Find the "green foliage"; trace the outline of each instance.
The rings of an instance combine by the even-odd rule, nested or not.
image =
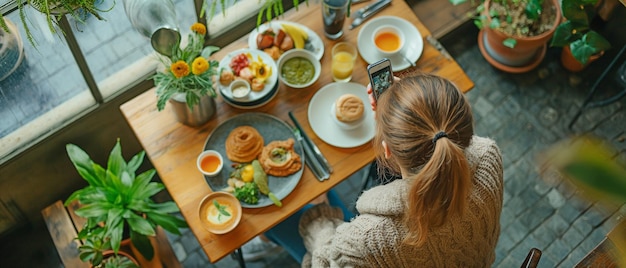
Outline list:
[[[261,6],[257,15],[257,19],[256,21],[257,27],[261,25],[264,17],[267,21],[271,21],[274,17],[278,17],[282,15],[285,11],[284,6],[282,0],[260,0]],[[220,6],[222,11],[222,15],[226,17],[227,0],[213,0],[210,5],[205,1],[201,11],[201,17],[206,15],[209,22],[215,15],[218,3]],[[292,0],[294,8],[295,8],[297,12],[300,0]],[[348,7],[348,18],[350,14],[350,9]],[[303,1],[308,5],[308,0]]]
[[[33,37],[29,25],[30,21],[26,16],[24,8],[24,4],[28,4],[45,15],[49,30],[53,34],[57,34],[57,25],[62,16],[68,14],[82,24],[88,13],[94,16],[99,20],[103,20],[99,13],[111,11],[115,5],[115,0],[112,6],[106,9],[99,9],[94,5],[102,0],[17,0],[17,4],[19,11],[19,15],[28,40],[33,46],[37,45]],[[10,32],[5,22],[4,22],[2,14],[0,14],[0,27],[6,31]]]
[[[474,24],[477,28],[481,29],[485,27],[489,27],[493,29],[499,28],[505,22],[510,25],[513,20],[510,10],[505,10],[501,12],[491,9],[485,12],[484,0],[478,0],[474,1],[471,1],[471,5],[476,7],[470,16],[473,17]],[[542,11],[542,4],[544,0],[492,0],[492,2],[499,3],[505,8],[509,8],[513,5],[524,5],[524,12],[529,21],[532,22],[538,20]],[[503,41],[503,45],[507,47],[514,48],[517,42],[514,38],[508,38]],[[454,6],[468,2],[467,0],[449,0]],[[525,34],[529,32],[529,28],[526,26],[521,28],[520,32]]]
[[[594,6],[598,0],[562,0],[562,12],[566,20],[557,27],[551,41],[550,45],[554,47],[561,47],[569,45],[572,54],[577,61],[584,65],[586,64],[591,56],[606,50],[611,47],[610,43],[601,35],[590,28],[590,21],[595,15],[595,10]]]
[[[626,165],[615,158],[616,152],[595,138],[589,137],[578,137],[578,138],[567,140],[555,145],[546,152],[543,158],[543,165],[545,169],[550,168],[558,171],[569,181],[578,187],[585,195],[594,200],[626,202]]]
[[[143,160],[145,155],[143,151],[132,157],[129,163],[125,161],[121,153],[121,147],[119,139],[110,153],[106,169],[91,160],[87,153],[74,144],[67,144],[66,149],[69,157],[79,174],[89,184],[84,188],[80,189],[71,194],[65,202],[66,207],[73,201],[78,201],[81,207],[75,211],[77,215],[87,219],[86,227],[78,235],[78,239],[95,238],[100,238],[101,244],[93,243],[81,250],[85,252],[85,258],[96,259],[100,257],[93,249],[111,248],[116,254],[119,250],[125,226],[129,230],[132,242],[146,259],[151,259],[154,253],[147,236],[155,236],[155,227],[160,226],[171,233],[180,235],[179,228],[187,227],[186,221],[170,214],[179,211],[174,202],[156,203],[150,198],[165,188],[161,183],[150,182],[155,173],[154,169],[135,175]]]
[[[238,187],[234,189],[234,194],[237,199],[249,204],[258,204],[259,192],[258,188],[256,184],[252,182],[246,182],[242,187]]]

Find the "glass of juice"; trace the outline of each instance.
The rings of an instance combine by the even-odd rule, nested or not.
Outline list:
[[[343,35],[343,26],[345,19],[347,11],[349,0],[323,0],[322,7],[322,13],[324,25],[324,32],[326,37],[332,40],[335,40],[339,38]]]
[[[352,44],[347,42],[339,42],[333,46],[332,53],[332,61],[331,66],[332,68],[333,80],[337,82],[349,82],[351,79],[354,66],[357,55],[357,51],[356,47]]]

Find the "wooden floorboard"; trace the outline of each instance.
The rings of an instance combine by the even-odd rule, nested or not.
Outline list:
[[[470,5],[470,1],[456,6],[451,4],[448,0],[405,0],[412,8],[414,12],[425,26],[427,27],[435,38],[439,39],[441,38],[463,24],[469,22],[471,19],[470,12],[476,9]]]

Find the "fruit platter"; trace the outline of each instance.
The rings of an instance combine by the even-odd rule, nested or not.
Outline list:
[[[292,49],[303,49],[308,50],[315,54],[318,60],[322,58],[324,51],[324,45],[322,39],[313,31],[307,27],[297,23],[285,21],[272,21],[258,27],[251,32],[248,39],[248,44],[251,49],[256,49],[261,50],[268,54],[272,59],[277,60],[285,52]]]

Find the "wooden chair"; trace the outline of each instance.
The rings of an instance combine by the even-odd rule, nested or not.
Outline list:
[[[78,248],[82,243],[75,239],[85,223],[85,219],[78,216],[73,212],[79,207],[77,201],[66,208],[60,200],[42,210],[41,212],[45,221],[58,253],[65,267],[90,267],[90,264],[80,260]],[[157,230],[157,235],[155,239],[155,259],[152,261],[147,261],[141,256],[137,256],[129,249],[124,250],[139,261],[141,267],[157,267],[180,268],[181,265],[176,257],[163,229],[159,227]]]
[[[536,248],[532,248],[529,252],[523,263],[522,262],[521,268],[533,268],[537,267],[538,264],[542,254],[542,251]]]

